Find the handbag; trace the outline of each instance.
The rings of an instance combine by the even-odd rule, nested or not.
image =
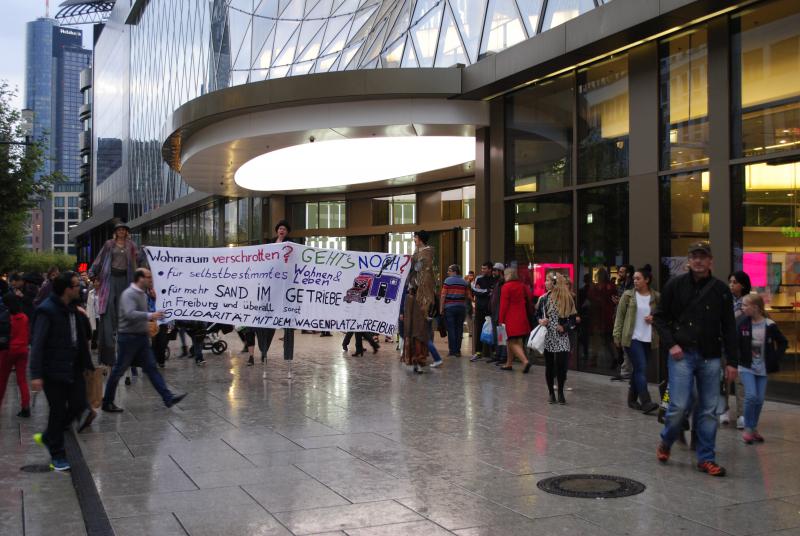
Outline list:
[[[507,340],[508,340],[506,328],[504,324],[497,325],[497,346],[507,346]]]
[[[437,325],[437,329],[439,333],[440,337],[445,338],[447,337],[447,330],[446,325],[441,315],[440,315],[435,318]]]
[[[94,370],[88,370],[84,371],[84,376],[86,388],[86,398],[87,402],[91,408],[96,409],[100,407],[102,403],[103,393],[103,375],[105,367],[101,366],[96,366]]]
[[[537,325],[534,329],[530,334],[527,343],[527,348],[542,354],[544,353],[545,345],[546,331],[546,327],[542,325]]]

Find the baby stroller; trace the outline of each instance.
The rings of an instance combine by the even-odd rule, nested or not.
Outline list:
[[[188,333],[194,342],[202,336],[203,346],[203,350],[211,350],[214,355],[221,355],[226,351],[228,346],[226,341],[222,339],[223,335],[229,333],[233,330],[233,326],[218,323],[192,322],[186,322],[186,328]],[[194,343],[189,350],[190,355],[194,353]]]

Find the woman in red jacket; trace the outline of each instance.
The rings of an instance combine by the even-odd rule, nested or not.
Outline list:
[[[519,279],[516,268],[506,268],[504,272],[505,283],[502,287],[500,301],[499,323],[505,326],[508,339],[508,357],[505,365],[500,367],[503,370],[512,370],[512,362],[516,356],[524,365],[523,373],[528,373],[531,365],[525,354],[524,347],[524,339],[530,334],[531,328],[527,315],[527,302],[532,299],[527,288]]]
[[[28,353],[29,335],[28,318],[22,311],[21,305],[17,297],[12,294],[8,294],[3,297],[3,302],[8,309],[10,317],[10,332],[9,347],[5,350],[0,351],[0,403],[3,399],[6,387],[12,368],[15,369],[18,387],[20,391],[21,410],[16,416],[26,418],[30,418],[30,393],[26,377],[26,373],[28,365]]]

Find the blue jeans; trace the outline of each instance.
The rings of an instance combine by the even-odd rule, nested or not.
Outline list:
[[[692,409],[693,397],[693,387],[696,381],[697,395],[693,418],[694,429],[696,433],[696,451],[698,463],[715,460],[715,441],[718,424],[718,419],[715,411],[720,397],[720,358],[704,358],[695,350],[684,350],[684,358],[678,361],[669,356],[668,361],[668,384],[670,399],[665,418],[665,425],[661,433],[661,441],[670,448],[683,429],[683,420],[688,411]]]
[[[438,362],[443,361],[437,349],[434,344],[433,337],[432,323],[429,319],[428,324],[428,334],[429,332],[427,346],[430,353],[432,357],[434,362]]]
[[[761,412],[764,403],[767,383],[767,376],[762,376],[754,374],[748,369],[742,369],[739,374],[744,388],[744,409],[743,414],[744,418],[745,428],[749,431],[756,430]]]
[[[449,354],[454,355],[460,355],[463,336],[464,323],[466,316],[466,308],[458,306],[454,306],[444,309],[444,315],[447,331],[448,344]]]
[[[644,342],[632,339],[631,346],[626,350],[633,368],[630,381],[630,385],[633,391],[638,395],[647,391],[646,371],[647,363],[647,359],[651,351],[651,344],[648,342]]]
[[[114,366],[108,379],[103,400],[104,404],[114,402],[117,386],[125,372],[137,358],[144,372],[148,377],[153,386],[162,398],[165,404],[169,403],[173,397],[172,392],[168,389],[164,380],[156,367],[156,363],[147,334],[139,334],[119,333],[118,338],[118,355]]]

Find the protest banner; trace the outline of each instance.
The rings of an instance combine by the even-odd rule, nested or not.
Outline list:
[[[395,335],[402,293],[411,264],[409,255],[344,251],[310,247],[288,242],[275,244],[222,248],[180,248],[149,246],[144,249],[153,274],[157,310],[165,312],[165,320],[194,320],[241,326],[272,328],[292,328],[316,331],[362,331]]]

